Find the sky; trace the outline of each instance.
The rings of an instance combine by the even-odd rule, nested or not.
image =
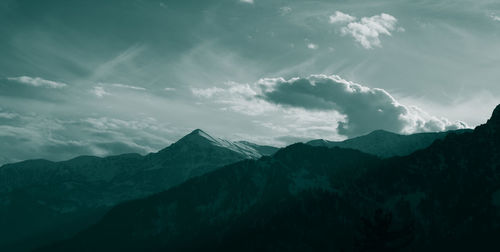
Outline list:
[[[80,155],[104,156],[132,152],[143,154],[160,150],[196,128],[200,128],[212,135],[231,140],[246,140],[261,144],[280,146],[310,139],[342,140],[382,129],[404,134],[474,127],[485,122],[500,99],[500,2],[492,0],[467,0],[333,1],[213,0],[196,1],[119,0],[46,0],[1,0],[0,5],[0,164],[38,158],[60,161]]]

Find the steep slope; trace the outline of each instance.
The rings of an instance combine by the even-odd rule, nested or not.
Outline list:
[[[262,145],[258,145],[250,142],[244,141],[239,141],[238,143],[251,147],[258,151],[261,155],[266,156],[270,156],[274,154],[278,151],[278,148],[272,146]]]
[[[379,162],[379,158],[354,150],[332,149],[312,147],[302,144],[296,144],[279,151],[272,157],[265,157],[257,161],[252,160],[242,161],[225,167],[200,177],[194,178],[183,184],[162,193],[140,200],[131,201],[120,205],[109,212],[102,221],[90,229],[81,233],[74,239],[54,247],[50,247],[45,251],[148,251],[165,247],[168,251],[177,251],[188,248],[203,248],[203,244],[215,237],[227,235],[231,224],[244,215],[298,194],[303,191],[316,189],[327,190],[339,190],[349,184],[371,164]],[[298,156],[305,157],[298,160]]]
[[[442,140],[437,140],[429,147],[404,157],[396,157],[384,160],[356,151],[336,148],[313,147],[301,144],[292,145],[258,161],[243,161],[186,182],[165,192],[140,200],[131,201],[114,207],[100,222],[69,240],[44,248],[39,251],[413,251],[499,251],[500,245],[497,241],[500,231],[500,105],[495,110],[487,124],[478,127],[472,132],[448,135]]]
[[[148,167],[130,179],[135,180],[135,184],[150,192],[157,192],[165,189],[165,185],[175,185],[185,181],[190,178],[204,174],[224,165],[229,164],[246,159],[257,159],[264,155],[250,145],[243,144],[239,142],[233,142],[211,136],[201,130],[197,129],[182,138],[177,142],[157,153],[151,154],[146,156],[143,163]]]
[[[366,135],[339,142],[331,141],[320,139],[308,141],[307,144],[314,146],[316,146],[350,148],[355,149],[384,158],[396,156],[403,156],[408,155],[417,150],[423,149],[431,145],[435,140],[444,138],[450,133],[463,133],[472,131],[470,130],[460,130],[444,132],[420,133],[409,135],[402,135],[382,130],[376,130]]]
[[[136,154],[128,154],[103,158],[84,156],[62,162],[54,162],[43,160],[32,160],[14,164],[3,165],[0,169],[0,251],[25,251],[32,247],[67,237],[98,220],[109,208],[119,202],[145,196],[165,190],[192,177],[201,175],[224,165],[247,159],[254,159],[262,156],[259,151],[246,144],[232,142],[212,137],[200,130],[195,130],[170,146],[158,152],[143,156]]]

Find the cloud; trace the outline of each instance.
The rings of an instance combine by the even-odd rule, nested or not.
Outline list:
[[[192,91],[199,97],[210,98],[222,104],[229,104],[229,108],[239,112],[246,113],[251,110],[256,114],[264,114],[268,112],[278,110],[287,119],[297,124],[295,129],[302,129],[301,134],[297,137],[308,138],[307,131],[313,130],[331,135],[337,134],[349,137],[365,134],[375,130],[382,129],[398,133],[409,133],[450,130],[468,127],[464,122],[451,122],[445,118],[437,118],[414,106],[408,106],[401,104],[385,90],[377,88],[371,88],[345,80],[338,76],[315,75],[304,78],[293,78],[287,80],[283,78],[264,78],[251,85],[233,83],[227,89],[215,87],[210,89]],[[290,127],[286,124],[285,128],[289,131]]]
[[[495,21],[499,21],[500,23],[500,16],[494,15],[495,14],[491,14],[490,17]]]
[[[318,45],[313,43],[309,43],[307,46],[307,48],[312,49],[313,50],[318,49]]]
[[[67,86],[67,84],[65,83],[48,80],[37,77],[33,78],[28,76],[21,76],[19,77],[8,77],[7,79],[11,81],[14,81],[19,83],[36,87],[61,88]]]
[[[280,15],[284,16],[292,12],[292,8],[288,6],[282,6],[284,7],[280,7],[279,10]]]
[[[136,69],[137,67],[134,60],[140,56],[147,48],[145,45],[136,44],[136,45],[131,46],[125,50],[121,51],[118,55],[104,62],[97,67],[92,74],[91,79],[95,80],[99,80],[104,78],[108,76],[112,76],[118,72],[129,71],[132,69]]]
[[[240,0],[240,2],[244,3],[253,4],[254,4],[254,0]]]
[[[0,110],[0,118],[7,119],[12,119],[16,117],[16,114],[7,112],[1,112]]]
[[[110,95],[110,93],[109,93],[101,86],[96,86],[90,91],[94,94],[100,98],[104,97],[105,96]]]
[[[216,94],[216,93],[225,91],[226,90],[216,87],[212,87],[210,88],[191,88],[192,93],[196,96],[199,97],[209,98]]]
[[[164,90],[168,92],[175,91],[176,91],[176,88],[169,87],[165,87]]]
[[[172,142],[168,137],[172,135],[172,129],[167,125],[159,122],[153,118],[142,118],[135,120],[125,120],[108,117],[89,117],[78,119],[58,119],[39,115],[25,114],[2,110],[0,114],[14,115],[13,119],[5,120],[0,123],[0,165],[10,162],[14,162],[29,159],[44,158],[56,161],[64,160],[81,155],[107,156],[128,153],[137,153],[144,154],[155,151],[165,147]]]
[[[0,109],[0,119],[11,119],[15,118],[19,116],[17,113],[10,112],[8,111],[4,111],[1,107]]]
[[[397,19],[389,14],[383,13],[369,17],[362,17],[358,22],[356,17],[337,11],[336,10],[335,14],[330,16],[329,22],[333,24],[342,23],[342,24],[347,23],[340,30],[342,35],[349,35],[351,36],[366,49],[371,49],[375,47],[381,47],[381,42],[379,37],[382,35],[391,36],[391,32],[396,30],[399,31],[405,31],[402,27],[397,28]]]
[[[391,36],[391,31],[394,31],[396,27],[397,19],[389,14],[382,13],[381,15],[377,15],[370,17],[363,17],[360,22],[351,22],[345,27],[341,29],[342,34],[349,34],[366,49],[370,49],[374,47],[381,47],[381,42],[379,38],[380,35],[386,35]]]
[[[450,123],[447,119],[434,117],[415,107],[402,105],[393,98],[387,91],[377,88],[371,88],[347,81],[337,76],[313,75],[306,78],[297,78],[286,80],[281,78],[275,79],[268,79],[260,82],[263,91],[261,95],[262,99],[278,105],[303,108],[307,110],[316,110],[321,111],[334,110],[346,116],[346,122],[339,122],[337,129],[340,134],[348,136],[354,136],[367,133],[377,129],[385,129],[393,132],[406,133],[433,131],[440,131],[467,127],[463,122]]]
[[[127,85],[119,83],[114,83],[110,85],[112,85],[112,86],[120,88],[124,88],[128,89],[139,90],[143,91],[147,89],[146,88],[135,86]]]
[[[329,22],[333,24],[334,23],[338,23],[351,22],[357,19],[355,18],[357,17],[352,16],[348,14],[343,13],[339,11],[336,11],[335,14],[331,15],[329,18]]]

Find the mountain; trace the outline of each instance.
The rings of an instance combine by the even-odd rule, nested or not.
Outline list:
[[[277,152],[278,149],[276,147],[263,145],[258,145],[250,142],[244,141],[239,141],[238,143],[251,147],[258,151],[261,155],[268,156],[270,156]]]
[[[351,149],[316,147],[303,144],[295,144],[280,150],[271,157],[242,161],[189,180],[164,192],[115,206],[96,224],[70,239],[42,248],[37,251],[499,251],[500,215],[500,105],[486,124],[477,127],[474,131],[459,134],[451,133],[427,147],[406,156],[383,159]]]
[[[181,251],[187,246],[202,246],[216,236],[228,234],[231,224],[246,214],[250,214],[254,209],[281,201],[284,197],[296,194],[308,189],[332,189],[348,183],[371,164],[380,161],[376,157],[353,150],[317,148],[301,144],[296,144],[279,151],[272,157],[264,157],[257,161],[247,160],[226,166],[206,175],[194,178],[169,190],[144,199],[126,202],[114,208],[96,225],[78,235],[73,240],[45,249],[49,251],[152,251],[163,248],[167,251]],[[338,180],[330,180],[333,176]]]
[[[0,166],[0,251],[26,251],[34,247],[57,240],[69,237],[78,231],[97,221],[112,206],[120,202],[142,197],[165,190],[189,179],[212,171],[217,168],[228,164],[247,159],[256,159],[270,152],[261,153],[258,145],[233,142],[213,137],[198,129],[161,151],[143,156],[136,154],[127,154],[103,158],[88,156],[83,156],[61,162],[53,162],[45,160],[32,160]],[[261,147],[267,150],[278,150],[271,147]]]
[[[418,134],[404,135],[398,134],[382,130],[377,130],[363,136],[353,138],[338,142],[334,141],[330,141],[322,139],[312,140],[306,143],[307,144],[312,146],[335,147],[348,148],[355,149],[384,158],[396,156],[403,156],[408,155],[417,150],[423,149],[431,145],[435,140],[444,138],[450,133],[462,133],[469,132],[472,130],[466,129],[464,130],[459,130],[443,132],[417,133]]]

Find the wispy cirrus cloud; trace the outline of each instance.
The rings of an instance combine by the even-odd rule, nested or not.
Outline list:
[[[59,119],[38,115],[22,114],[7,110],[0,110],[0,120],[5,116],[11,120],[3,120],[0,127],[0,165],[7,163],[36,158],[43,158],[55,161],[65,160],[80,155],[89,155],[104,156],[128,153],[137,153],[144,154],[155,151],[165,147],[173,141],[167,138],[172,132],[170,127],[150,117],[143,118],[136,120],[126,120],[110,117],[86,117],[78,119]]]
[[[144,91],[147,89],[143,87],[129,85],[118,83],[112,83],[114,84],[110,84],[114,87],[123,88],[127,89],[138,90]]]
[[[215,94],[219,92],[222,92],[227,91],[221,88],[216,87],[213,87],[209,88],[191,88],[191,91],[195,96],[200,97],[210,98],[211,97]]]
[[[280,15],[284,16],[291,13],[293,9],[289,6],[282,6],[284,7],[280,7],[278,11]]]
[[[15,113],[8,111],[4,111],[1,107],[0,109],[0,119],[11,119],[15,118],[19,116],[17,113]]]
[[[147,48],[145,45],[133,45],[122,51],[112,58],[104,62],[97,67],[93,72],[92,79],[96,80],[104,78],[108,76],[112,75],[118,71],[120,73],[120,67],[124,67],[125,69],[124,71],[129,69],[135,66],[133,61],[142,54]]]
[[[21,76],[19,77],[10,77],[6,78],[10,81],[13,81],[22,84],[37,87],[58,88],[62,88],[67,86],[67,84],[66,83],[49,80],[48,80],[38,77]]]

